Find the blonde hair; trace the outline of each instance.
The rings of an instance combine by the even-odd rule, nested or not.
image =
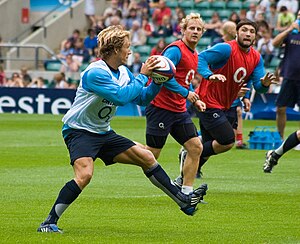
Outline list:
[[[191,20],[199,20],[203,31],[202,30],[203,34],[205,32],[205,28],[204,27],[205,23],[203,19],[201,17],[199,13],[190,13],[190,14],[186,16],[186,17],[181,20],[180,25],[181,31],[186,30],[188,23]]]
[[[109,57],[113,54],[118,52],[122,47],[126,38],[130,39],[130,32],[125,30],[124,29],[121,25],[114,25],[116,26],[111,26],[101,31],[98,35],[98,53],[99,57],[105,59]]]

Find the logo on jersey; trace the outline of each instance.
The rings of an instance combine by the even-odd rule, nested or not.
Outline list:
[[[195,75],[195,71],[191,69],[187,74],[185,78],[185,83],[188,85],[190,85],[191,81],[193,80]]]
[[[102,102],[109,106],[114,106],[114,103],[110,101],[106,100],[108,99],[103,99]]]
[[[241,68],[238,68],[235,72],[233,76],[234,82],[238,83],[242,83],[243,82],[245,77],[246,77],[247,73],[246,69],[243,67],[239,67]]]

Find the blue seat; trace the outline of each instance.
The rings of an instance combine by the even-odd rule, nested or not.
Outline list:
[[[60,71],[62,64],[60,61],[54,60],[48,60],[50,61],[46,61],[44,65],[45,66],[45,70],[48,71]]]
[[[216,10],[221,9],[225,9],[226,7],[226,2],[224,1],[213,1],[211,4],[211,9]]]
[[[226,7],[226,8],[232,10],[232,11],[236,11],[238,12],[241,8],[242,10],[243,4],[241,1],[228,1]]]

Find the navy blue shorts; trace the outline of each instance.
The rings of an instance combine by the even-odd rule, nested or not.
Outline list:
[[[194,137],[197,137],[197,130],[188,112],[174,112],[156,107],[151,104],[146,108],[145,114],[147,122],[146,135],[147,145],[153,147],[158,148],[162,148],[165,143],[167,137],[170,133],[174,139],[180,144],[183,145],[185,142]],[[156,140],[155,144],[152,140]]]
[[[296,103],[299,107],[300,105],[300,81],[298,80],[290,80],[284,79],[282,83],[280,91],[275,102],[276,106],[279,107],[292,107],[292,109],[295,105]]]
[[[209,108],[204,112],[199,114],[199,121],[203,142],[214,140],[217,140],[220,144],[225,145],[234,142],[234,133],[233,129],[237,129],[237,118],[236,107],[232,107],[229,109],[224,111],[220,109],[215,109]]]
[[[94,161],[99,158],[107,165],[117,163],[113,161],[114,157],[130,148],[136,144],[130,140],[124,137],[117,134],[113,131],[111,131],[105,134],[97,134],[89,132],[85,130],[79,130],[70,130],[70,132],[64,140],[67,147],[69,151],[70,159],[71,160],[70,164],[73,165],[75,160],[82,157],[92,157]]]

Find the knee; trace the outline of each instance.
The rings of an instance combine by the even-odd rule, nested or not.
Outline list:
[[[203,146],[202,143],[198,142],[200,143],[193,143],[188,146],[185,146],[186,149],[189,155],[190,153],[191,157],[193,155],[199,155],[201,154],[203,150]]]
[[[214,146],[215,151],[217,154],[223,152],[225,152],[229,150],[234,146],[234,142],[226,144],[221,144],[217,142],[218,144],[215,148]]]
[[[144,150],[142,160],[142,162],[140,163],[145,164],[143,165],[147,168],[150,168],[152,166],[156,163],[156,159],[152,152],[148,150]]]
[[[81,189],[82,189],[87,186],[90,182],[93,176],[93,172],[91,171],[85,171],[81,173],[80,176],[77,176],[76,179],[77,184],[79,185]]]
[[[285,114],[286,110],[286,108],[284,107],[277,107],[277,111],[276,109],[277,114]]]

